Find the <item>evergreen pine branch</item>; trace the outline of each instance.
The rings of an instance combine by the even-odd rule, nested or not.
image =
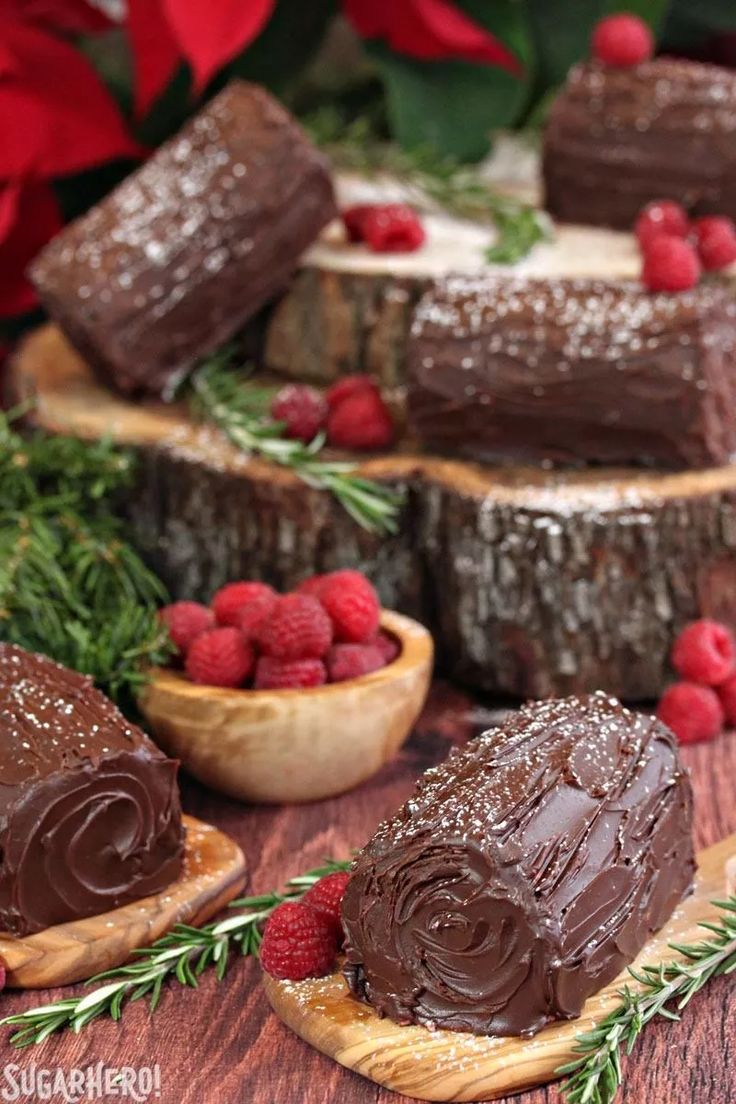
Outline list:
[[[383,174],[396,178],[406,186],[415,205],[420,208],[433,205],[458,216],[492,224],[497,229],[498,239],[485,253],[488,261],[499,264],[511,264],[523,258],[537,243],[550,239],[550,223],[541,212],[492,188],[475,167],[440,154],[429,145],[406,151],[396,144],[377,139],[369,120],[360,118],[346,125],[334,108],[324,108],[305,121],[313,138],[329,155],[337,167],[370,176]]]
[[[401,493],[358,475],[354,463],[339,461],[326,461],[319,458],[325,437],[320,433],[308,444],[283,436],[283,424],[271,419],[268,413],[272,392],[254,385],[243,374],[231,371],[232,350],[225,349],[202,364],[192,378],[194,415],[214,423],[236,447],[249,454],[255,454],[291,470],[310,487],[330,492],[361,527],[376,533],[396,533],[398,512],[403,498]]]
[[[166,601],[165,589],[125,538],[125,525],[115,510],[118,497],[129,486],[134,474],[132,455],[103,442],[89,444],[75,439],[35,434],[26,439],[16,432],[8,416],[0,416],[0,484],[3,490],[0,506],[0,638],[48,655],[59,662],[92,676],[101,688],[127,706],[144,680],[143,667],[164,662],[170,650],[165,630],[157,616],[157,608]]]
[[[133,952],[134,960],[127,965],[99,974],[86,984],[96,986],[82,995],[46,1004],[0,1020],[0,1025],[17,1028],[9,1042],[18,1049],[40,1044],[52,1034],[69,1029],[77,1033],[95,1019],[103,1015],[119,1020],[127,1003],[148,997],[152,1014],[158,1005],[166,982],[174,981],[185,987],[197,988],[200,976],[208,969],[213,969],[218,982],[224,978],[232,953],[248,956],[256,956],[260,947],[262,926],[277,906],[286,900],[298,900],[319,878],[336,871],[348,870],[352,862],[329,859],[321,866],[290,880],[283,891],[242,898],[231,903],[231,908],[244,910],[222,920],[199,928],[184,924],[177,924],[173,930],[149,946]]]
[[[677,1021],[680,1012],[697,992],[714,977],[736,971],[736,894],[726,900],[712,902],[725,914],[718,923],[700,923],[710,936],[698,943],[686,945],[672,943],[668,946],[685,959],[628,971],[639,987],[635,990],[626,985],[620,992],[621,1004],[589,1032],[578,1035],[575,1050],[579,1056],[555,1072],[568,1076],[563,1091],[568,1104],[611,1104],[622,1082],[621,1052],[630,1054],[644,1026],[657,1015]],[[668,1007],[674,1000],[675,1008]]]

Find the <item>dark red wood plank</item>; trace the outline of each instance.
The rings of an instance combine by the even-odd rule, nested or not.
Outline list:
[[[355,1104],[398,1104],[405,1100],[375,1086],[312,1050],[274,1019],[260,990],[257,964],[237,962],[221,985],[207,975],[197,993],[170,986],[154,1018],[143,1005],[129,1007],[119,1025],[106,1020],[95,1022],[78,1037],[67,1035],[20,1054],[11,1049],[4,1034],[0,1040],[1,1061],[69,1069],[103,1061],[109,1065],[149,1066],[158,1062],[161,1068],[161,1100],[168,1104]],[[229,832],[242,844],[248,859],[251,890],[257,892],[278,886],[288,877],[318,863],[326,855],[342,857],[364,842],[380,820],[409,795],[417,774],[444,757],[453,742],[461,742],[486,727],[495,714],[454,688],[438,683],[412,739],[396,762],[353,793],[308,807],[249,808],[212,793],[190,781],[183,783],[186,810]],[[680,1025],[651,1024],[628,1064],[623,1104],[725,1104],[736,1099],[736,987],[731,979],[720,979],[695,999]],[[714,743],[684,750],[696,791],[696,834],[699,847],[736,830],[736,737],[724,736]],[[1,998],[5,1013],[33,1006],[55,994],[6,994]],[[561,1098],[555,1086],[519,1095],[515,1104],[551,1104]],[[345,739],[350,740],[349,718],[345,718]]]

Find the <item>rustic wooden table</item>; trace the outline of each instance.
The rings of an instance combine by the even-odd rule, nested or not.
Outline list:
[[[223,984],[208,975],[197,993],[170,985],[154,1018],[142,1004],[128,1007],[120,1025],[106,1019],[95,1022],[78,1036],[60,1036],[33,1050],[16,1053],[1,1036],[0,1066],[10,1062],[68,1070],[102,1062],[110,1066],[161,1066],[160,1100],[167,1104],[397,1104],[406,1101],[345,1070],[308,1047],[275,1019],[261,992],[256,962],[234,962]],[[460,691],[439,682],[435,687],[417,730],[397,761],[350,795],[306,807],[248,808],[184,781],[184,800],[187,811],[224,829],[239,841],[247,856],[252,891],[258,892],[282,885],[285,878],[318,864],[324,855],[343,857],[365,841],[379,821],[407,797],[418,774],[444,757],[453,743],[461,742],[485,728],[492,715]],[[734,1104],[736,1095],[736,984],[724,977],[710,984],[687,1008],[681,1024],[657,1023],[648,1027],[627,1067],[622,1104]],[[736,736],[723,736],[714,744],[684,749],[696,792],[696,845],[700,848],[736,830]],[[514,1104],[552,1104],[561,1098],[554,1086],[516,1096]],[[5,994],[2,1000],[5,1015],[39,1003],[39,993]],[[44,993],[43,1000],[60,994]]]

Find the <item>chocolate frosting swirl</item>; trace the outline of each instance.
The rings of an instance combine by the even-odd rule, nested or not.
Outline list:
[[[490,1035],[533,1034],[552,1020],[579,1016],[584,1001],[632,961],[650,934],[660,927],[691,885],[694,866],[691,832],[692,796],[672,734],[656,719],[635,714],[601,693],[585,698],[571,698],[526,706],[498,730],[484,734],[422,777],[412,798],[380,828],[356,860],[343,905],[346,952],[345,974],[352,992],[398,1023],[418,1023]]]
[[[139,728],[128,723],[112,703],[86,677],[7,643],[0,647],[0,929],[22,935],[77,918],[98,914],[166,888],[180,873],[184,845],[177,781],[177,763],[164,757]]]

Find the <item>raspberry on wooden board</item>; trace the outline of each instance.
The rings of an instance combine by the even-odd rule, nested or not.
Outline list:
[[[736,643],[732,634],[726,626],[716,621],[708,619],[701,619],[686,626],[678,636],[672,648],[672,664],[683,679],[708,685],[717,685],[723,682],[733,674],[736,667]]]
[[[594,28],[592,39],[592,52],[594,57],[605,64],[615,67],[627,68],[640,64],[653,56],[654,50],[654,38],[648,25],[640,17],[622,12],[601,19]]]
[[[335,961],[337,946],[334,925],[317,911],[302,902],[284,902],[277,907],[268,919],[264,929],[260,952],[261,963],[266,972],[277,979],[298,981],[311,977],[323,976],[331,972]]]
[[[690,682],[679,682],[669,687],[661,697],[656,713],[657,717],[673,731],[681,744],[697,743],[712,739],[721,732],[724,722],[724,709],[715,690],[710,687]]]
[[[323,877],[310,888],[302,899],[303,903],[322,915],[333,928],[339,945],[343,940],[341,909],[343,899],[350,876],[349,871],[337,871]]]
[[[658,291],[673,292],[688,290],[697,284],[701,273],[701,266],[695,249],[689,242],[677,236],[661,234],[653,238],[645,248],[642,270],[642,282],[647,289],[654,292]]]
[[[634,232],[641,248],[644,248],[656,237],[662,234],[684,238],[688,236],[690,225],[687,213],[680,203],[666,199],[651,202],[644,207],[637,218],[634,227]]]

